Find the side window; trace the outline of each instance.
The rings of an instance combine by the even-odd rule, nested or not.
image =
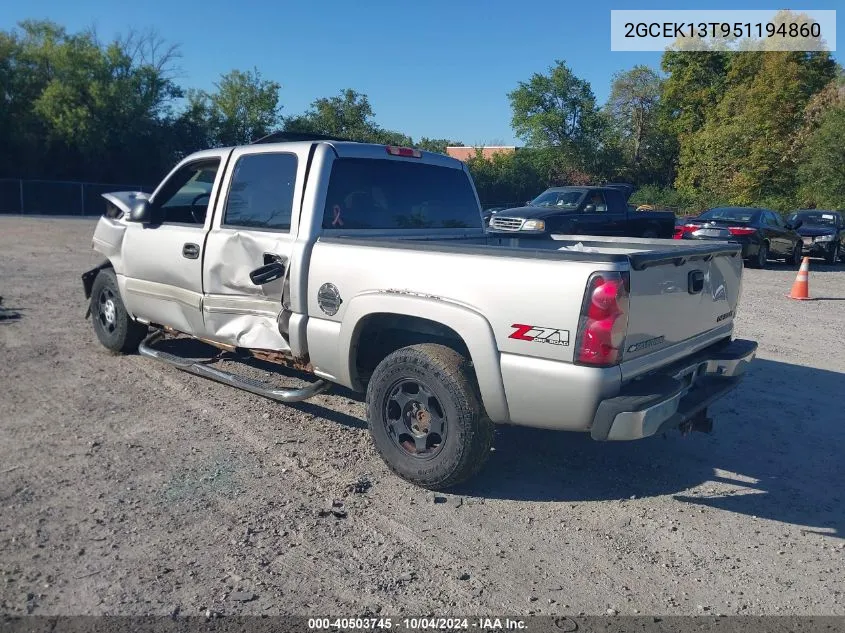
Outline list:
[[[775,213],[768,211],[770,212],[765,212],[765,219],[766,223],[770,226],[776,227],[780,227],[781,225],[779,218]]]
[[[223,220],[223,226],[252,228],[260,230],[289,231],[291,226],[294,191],[297,169],[297,158],[294,154],[284,153],[263,153],[240,156],[235,165],[226,203]]]
[[[594,191],[589,194],[585,205],[592,205],[594,208],[594,212],[601,213],[607,212],[607,204],[603,193],[599,191]]]
[[[615,213],[620,214],[625,212],[626,208],[626,204],[625,199],[622,193],[614,189],[605,192],[605,196],[608,204],[608,211],[611,213]]]
[[[203,225],[210,202],[210,196],[220,163],[219,158],[214,158],[190,163],[177,170],[164,184],[155,197],[154,203],[158,207],[162,224],[173,223]]]

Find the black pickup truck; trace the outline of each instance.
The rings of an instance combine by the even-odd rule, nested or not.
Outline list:
[[[672,212],[630,210],[627,201],[633,191],[633,186],[625,184],[607,184],[599,186],[566,186],[549,188],[525,206],[499,211],[491,217],[488,230],[492,234],[511,234],[518,233],[520,237],[550,237],[554,235],[587,235],[656,238],[673,238],[675,218]]]

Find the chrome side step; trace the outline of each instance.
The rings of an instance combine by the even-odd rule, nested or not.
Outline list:
[[[301,389],[277,389],[259,380],[240,376],[214,368],[191,359],[182,358],[168,352],[157,350],[150,346],[164,336],[164,331],[156,330],[140,343],[138,350],[141,355],[171,364],[181,370],[203,377],[283,403],[301,402],[326,391],[330,388],[331,384],[321,379]]]

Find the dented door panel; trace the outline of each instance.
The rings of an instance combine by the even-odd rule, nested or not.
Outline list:
[[[203,313],[208,334],[215,340],[233,345],[266,349],[289,350],[289,345],[278,328],[278,319],[282,309],[282,294],[285,277],[257,287],[250,279],[250,272],[263,265],[268,257],[280,257],[287,265],[291,242],[288,234],[258,232],[224,228],[212,231],[207,238],[204,274],[205,296],[203,304]]]
[[[288,143],[278,149],[271,145],[239,147],[232,152],[222,184],[211,228],[206,240],[203,268],[203,315],[208,337],[235,346],[285,351],[290,351],[286,326],[290,315],[283,307],[283,296],[287,296],[292,268],[295,264],[292,257],[294,239],[298,229],[307,160],[311,143]],[[257,286],[250,278],[250,273],[274,259],[281,261],[286,267],[284,277]]]

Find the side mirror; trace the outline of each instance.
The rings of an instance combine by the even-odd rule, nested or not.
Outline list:
[[[593,204],[588,204],[584,207],[583,211],[586,213],[591,213],[596,211],[596,206]]]
[[[153,208],[149,200],[139,200],[132,208],[129,214],[128,219],[129,221],[141,223],[148,223],[152,221],[153,212]]]
[[[285,264],[280,261],[273,261],[250,272],[250,278],[253,284],[258,286],[272,282],[282,277],[285,272]]]

